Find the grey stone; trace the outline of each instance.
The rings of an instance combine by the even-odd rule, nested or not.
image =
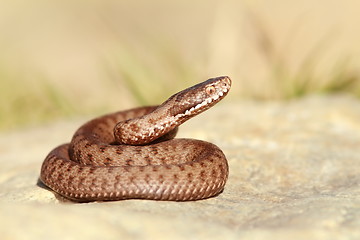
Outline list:
[[[82,121],[58,123],[45,127],[3,134],[0,137],[0,239],[205,239],[360,239],[360,101],[346,96],[333,96],[331,97],[310,97],[296,101],[284,102],[233,101],[226,99],[216,107],[184,124],[180,129],[179,136],[206,140],[214,143],[223,149],[229,161],[230,175],[224,192],[218,196],[210,199],[193,202],[164,202],[140,200],[131,200],[112,202],[76,204],[56,198],[53,193],[37,185],[41,163],[48,152],[55,146],[68,141],[73,133]]]

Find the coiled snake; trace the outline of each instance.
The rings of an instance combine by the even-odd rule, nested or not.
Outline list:
[[[210,79],[175,94],[159,106],[142,107],[110,114],[91,120],[79,128],[75,133],[70,143],[61,145],[50,152],[42,164],[40,180],[55,192],[71,200],[80,202],[131,199],[145,199],[183,201],[203,199],[219,194],[223,189],[228,176],[228,165],[224,154],[218,147],[211,143],[192,139],[173,139],[180,124],[211,107],[225,97],[231,86],[231,81],[229,77],[219,77]]]

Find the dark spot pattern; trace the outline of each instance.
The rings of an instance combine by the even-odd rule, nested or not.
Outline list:
[[[203,182],[207,181],[206,180],[206,171],[204,170],[203,169],[200,173],[200,180]]]
[[[158,177],[158,181],[160,182],[161,185],[164,181],[164,177],[161,173]]]
[[[190,184],[193,180],[193,175],[190,171],[187,175],[187,178]]]
[[[105,146],[100,146],[99,149],[100,152],[103,153],[106,151],[107,147]]]
[[[127,167],[128,166],[132,166],[134,163],[135,162],[131,159],[127,159],[126,162]]]
[[[94,158],[93,160],[93,155],[89,153],[87,155],[89,161],[92,162],[93,162]]]
[[[178,166],[181,172],[184,171],[185,171],[185,166],[184,165],[180,165]]]
[[[173,178],[172,179],[176,185],[178,183],[179,179],[177,174],[173,174]]]

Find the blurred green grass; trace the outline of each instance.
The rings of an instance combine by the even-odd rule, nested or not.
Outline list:
[[[268,65],[270,70],[268,76],[271,87],[271,91],[250,94],[250,98],[254,98],[268,100],[274,99],[287,100],[302,97],[313,94],[350,94],[360,98],[360,77],[359,73],[352,65],[352,61],[348,56],[344,56],[340,59],[332,59],[331,66],[327,72],[322,71],[322,74],[319,75],[319,67],[318,63],[321,61],[327,50],[328,44],[332,39],[326,38],[318,41],[318,43],[311,47],[309,51],[305,53],[303,58],[294,70],[289,64],[290,58],[287,52],[277,52],[274,41],[268,29],[267,29],[255,18],[254,25],[256,33],[256,46],[262,57]]]
[[[115,34],[109,38],[120,42],[111,46],[105,57],[99,57],[96,67],[98,71],[104,73],[101,81],[97,83],[96,89],[89,89],[92,83],[84,81],[83,90],[69,92],[66,88],[49,74],[36,68],[25,71],[16,71],[8,66],[5,59],[0,60],[0,130],[4,131],[21,127],[38,125],[61,118],[67,118],[84,114],[98,114],[121,109],[128,106],[136,106],[160,103],[173,93],[209,77],[215,77],[204,67],[209,57],[218,50],[210,47],[205,43],[196,49],[198,58],[192,59],[192,52],[184,53],[177,40],[173,38],[167,38],[168,33],[149,33],[144,32],[134,39],[130,38],[125,41]],[[313,94],[351,94],[360,98],[360,75],[353,67],[351,59],[345,53],[343,59],[334,59],[331,66],[327,72],[318,69],[317,62],[321,61],[327,49],[323,49],[323,42],[310,49],[296,67],[291,66],[286,52],[281,54],[276,49],[274,36],[270,29],[254,23],[252,27],[257,33],[256,42],[253,46],[267,65],[268,71],[265,77],[266,86],[258,88],[253,88],[245,82],[249,79],[241,79],[238,74],[230,98],[235,99],[287,100],[302,97]],[[227,27],[228,23],[221,23],[221,19],[214,17],[212,24],[221,29]],[[117,21],[111,18],[98,25],[111,29],[110,22]],[[202,37],[195,32],[187,39],[195,39]],[[0,44],[0,50],[6,50],[6,46]],[[191,19],[180,24],[191,24]],[[237,29],[237,24],[233,23],[232,29]],[[225,61],[225,59],[217,59],[218,63]],[[249,87],[240,89],[241,84]],[[254,83],[253,85],[262,85],[262,83]],[[228,74],[222,71],[219,75]],[[218,43],[221,48],[225,44]],[[108,8],[103,14],[107,15]]]
[[[75,97],[69,97],[64,90],[56,86],[48,79],[39,75],[32,76],[34,84],[29,81],[23,81],[24,75],[10,73],[0,67],[0,86],[1,90],[0,99],[0,130],[7,130],[51,121],[55,119],[74,116],[91,112],[97,112],[92,108],[87,108]],[[137,56],[132,55],[131,53],[118,55],[117,66],[107,70],[109,74],[109,81],[103,87],[102,91],[108,91],[112,84],[127,89],[137,106],[160,103],[176,89],[180,90],[184,87],[194,83],[199,77],[195,70],[180,57],[173,53],[174,49],[165,50],[157,49],[159,53],[167,64],[165,72],[158,72],[150,65]],[[306,96],[310,94],[334,94],[347,93],[360,97],[359,78],[351,69],[346,61],[342,62],[335,66],[327,79],[319,79],[314,72],[312,60],[308,58],[294,74],[289,73],[285,62],[278,60],[270,63],[272,67],[269,78],[271,88],[261,94],[255,91],[247,90],[246,95],[237,94],[236,98],[245,98],[267,100],[287,100]],[[173,81],[169,81],[168,76],[173,74]]]
[[[0,67],[0,87],[1,91],[0,98],[0,130],[12,129],[17,127],[24,126],[33,125],[51,120],[56,118],[69,116],[79,110],[73,107],[77,105],[71,103],[74,99],[71,100],[67,98],[65,94],[59,90],[45,78],[40,76],[34,76],[36,84],[30,83],[32,82],[23,81],[24,76],[21,74],[11,73],[6,69]],[[29,75],[25,77],[29,80]]]
[[[89,104],[82,100],[80,95],[75,94],[68,94],[66,90],[55,84],[49,77],[45,77],[40,73],[25,74],[21,71],[17,72],[12,72],[0,63],[0,131],[10,130],[21,127],[32,126],[53,121],[57,119],[73,117],[78,115],[101,114],[111,111],[121,110],[116,107],[113,109],[117,104],[107,102],[107,97]],[[153,43],[158,45],[159,49],[155,48],[153,55],[157,54],[157,59],[164,64],[161,71],[147,60],[131,51],[131,47],[114,50],[110,61],[105,60],[99,64],[99,68],[106,72],[107,77],[101,83],[99,89],[95,89],[103,96],[117,95],[120,90],[126,90],[128,98],[130,98],[134,105],[138,106],[159,104],[176,91],[194,84],[198,78],[194,73],[193,67],[186,62],[180,55],[175,48],[167,47]]]

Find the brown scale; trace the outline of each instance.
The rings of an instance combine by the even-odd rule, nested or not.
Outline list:
[[[184,90],[172,96],[161,105],[137,108],[105,115],[90,121],[78,129],[75,133],[70,144],[64,144],[51,151],[45,159],[42,166],[40,176],[41,181],[55,192],[74,201],[82,202],[130,199],[135,198],[178,201],[197,200],[214,196],[223,191],[228,175],[228,165],[224,154],[216,145],[207,142],[191,139],[174,139],[179,125],[209,108],[225,97],[231,87],[231,80],[227,77],[218,77],[206,81]]]

